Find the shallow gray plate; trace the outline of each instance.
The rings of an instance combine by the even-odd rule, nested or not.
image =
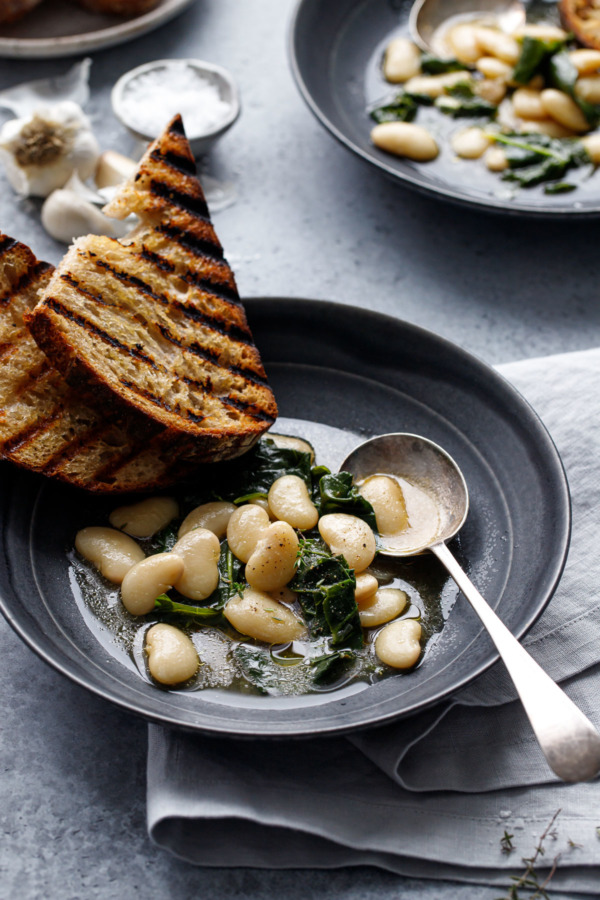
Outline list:
[[[281,417],[298,421],[298,429],[324,447],[328,457],[321,460],[334,467],[360,436],[392,431],[418,432],[445,447],[462,468],[471,493],[471,509],[460,538],[460,553],[478,586],[516,636],[523,635],[543,609],[560,578],[568,546],[570,520],[568,488],[559,456],[542,424],[522,397],[489,367],[436,335],[387,316],[336,304],[314,301],[270,298],[247,301],[249,319],[279,403]],[[13,628],[47,662],[79,684],[133,712],[153,720],[201,731],[242,736],[299,736],[351,731],[404,716],[438,701],[473,679],[496,659],[496,653],[469,606],[459,596],[444,629],[420,667],[408,675],[397,675],[354,693],[317,694],[290,700],[201,692],[169,692],[152,686],[85,620],[74,599],[66,553],[79,526],[103,522],[116,501],[98,498],[28,475],[4,463],[0,465],[0,607]]]
[[[317,118],[342,144],[380,171],[395,180],[441,199],[484,210],[510,214],[557,218],[600,215],[600,171],[593,174],[590,166],[577,170],[564,180],[582,182],[576,190],[567,194],[545,195],[542,188],[516,189],[486,169],[481,160],[458,160],[447,143],[449,134],[466,126],[468,120],[453,120],[434,109],[420,108],[417,119],[437,136],[442,151],[434,162],[417,163],[385,153],[371,144],[369,136],[373,122],[366,111],[371,105],[396,93],[395,86],[386,83],[381,74],[381,60],[384,49],[391,37],[408,34],[407,21],[412,0],[300,0],[293,17],[289,46],[292,69],[302,95]]]

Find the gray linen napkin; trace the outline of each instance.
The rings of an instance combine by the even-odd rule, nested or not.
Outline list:
[[[243,742],[206,739],[149,725],[148,782],[148,829],[152,840],[179,857],[204,866],[247,866],[271,868],[312,868],[370,864],[406,875],[488,884],[507,884],[510,874],[522,871],[521,857],[529,855],[554,814],[561,809],[545,859],[548,866],[559,852],[561,858],[550,888],[598,897],[600,890],[600,781],[582,785],[562,785],[547,767],[504,668],[499,663],[447,703],[406,720],[352,737],[298,742]],[[534,657],[565,689],[596,726],[600,728],[600,560],[597,549],[600,526],[600,349],[508,364],[501,369],[538,412],[557,445],[567,472],[573,500],[573,534],[567,565],[556,594],[524,642]],[[501,843],[505,830],[514,835],[515,853],[504,853]]]

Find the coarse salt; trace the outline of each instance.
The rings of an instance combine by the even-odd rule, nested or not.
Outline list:
[[[169,66],[153,69],[141,74],[126,85],[122,97],[123,113],[130,127],[144,135],[157,136],[174,115],[181,114],[188,136],[194,137],[209,133],[225,121],[231,110],[230,104],[221,98],[218,86],[199,71],[185,62],[174,61]]]

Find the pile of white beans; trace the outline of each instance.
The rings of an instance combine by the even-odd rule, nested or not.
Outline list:
[[[76,534],[75,547],[79,555],[92,564],[105,579],[119,586],[123,607],[134,616],[145,616],[153,611],[157,597],[173,589],[198,605],[209,598],[219,584],[218,564],[222,540],[226,538],[231,552],[245,567],[246,587],[227,602],[222,613],[237,634],[271,646],[309,639],[295,593],[288,586],[295,574],[299,548],[299,535],[316,527],[333,555],[343,555],[356,577],[355,597],[362,627],[380,630],[370,633],[375,659],[395,669],[411,669],[421,657],[421,626],[417,618],[398,618],[411,607],[405,590],[383,586],[369,569],[376,555],[376,538],[370,526],[354,515],[337,513],[320,516],[301,477],[286,474],[273,482],[266,498],[237,506],[225,501],[210,501],[194,508],[180,523],[175,544],[169,551],[146,555],[139,542],[148,540],[180,517],[179,505],[173,497],[152,497],[114,510],[109,517],[110,526],[85,527]],[[162,685],[180,685],[193,679],[202,664],[191,636],[179,628],[160,622],[149,627],[145,635],[145,649],[149,674]],[[409,527],[401,486],[394,478],[376,474],[358,488],[373,506],[380,534],[394,534]],[[309,444],[296,438],[298,449],[313,451]]]
[[[421,51],[407,37],[393,39],[386,48],[383,61],[383,74],[387,82],[403,85],[408,93],[428,96],[433,100],[444,95],[447,89],[459,83],[467,82],[476,94],[498,106],[498,126],[517,133],[537,133],[555,137],[580,137],[592,162],[600,165],[600,132],[589,134],[590,126],[577,103],[566,93],[544,84],[543,78],[538,75],[526,86],[515,84],[512,79],[514,66],[520,58],[522,38],[529,36],[543,40],[566,39],[567,33],[552,24],[525,24],[509,35],[494,26],[463,22],[447,29],[442,36],[449,54],[472,69],[438,75],[421,74]],[[390,122],[377,125],[371,130],[371,139],[376,146],[389,153],[417,161],[430,161],[438,156],[440,149],[435,137],[421,125],[405,122]],[[483,158],[489,171],[502,172],[509,166],[503,148],[494,142],[493,131],[488,127],[462,127],[453,133],[450,142],[456,156],[466,159]],[[569,51],[569,56],[578,73],[575,91],[580,98],[592,104],[600,104],[600,50],[580,48]]]

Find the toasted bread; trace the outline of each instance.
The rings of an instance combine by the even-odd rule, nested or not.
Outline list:
[[[213,228],[196,171],[195,162],[178,115],[142,158],[134,178],[125,185],[104,211],[119,218],[135,212],[141,223],[131,234],[119,240],[89,235],[76,241],[54,273],[32,315],[26,320],[39,346],[74,387],[93,396],[120,414],[129,408],[170,430],[175,453],[181,440],[198,463],[234,458],[249,449],[274,421],[278,410],[249,328],[232,273]]]
[[[579,42],[588,47],[600,50],[600,0],[560,0],[558,5],[561,21],[565,28],[573,33]]]
[[[173,459],[168,431],[149,423],[141,416],[130,416],[123,422],[107,419],[98,408],[82,400],[65,382],[36,344],[23,321],[24,315],[34,307],[52,275],[52,266],[37,259],[29,248],[0,233],[0,455],[26,468],[93,491],[140,491],[167,485],[188,473],[192,466],[183,458]]]

